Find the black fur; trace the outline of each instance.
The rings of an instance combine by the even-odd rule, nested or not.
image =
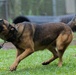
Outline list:
[[[30,21],[27,17],[23,16],[19,16],[17,17],[13,20],[14,25],[15,24],[20,23],[26,21],[26,22],[30,22]]]

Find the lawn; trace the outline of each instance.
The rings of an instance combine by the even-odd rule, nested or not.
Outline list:
[[[16,71],[12,72],[9,71],[9,67],[13,62],[15,58],[16,50],[5,50],[1,49],[0,52],[0,75],[76,75],[76,47],[74,46],[69,46],[66,51],[63,57],[64,62],[63,60],[63,65],[60,69],[57,65],[58,61],[58,59],[48,65],[44,66],[41,64],[42,62],[50,58],[52,55],[48,50],[43,51],[39,51],[34,53],[22,61],[20,63]]]

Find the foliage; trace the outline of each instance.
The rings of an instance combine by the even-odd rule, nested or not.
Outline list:
[[[9,66],[12,64],[15,57],[16,51],[14,50],[5,50],[1,49],[0,52],[0,75],[75,75],[76,73],[76,66],[75,68],[76,64],[76,47],[74,46],[69,46],[66,51],[63,57],[63,65],[60,69],[57,65],[58,61],[58,59],[48,65],[45,66],[41,65],[42,62],[50,58],[52,55],[48,50],[43,51],[39,51],[34,53],[22,61],[19,65],[17,69],[17,71],[11,72],[9,70]]]
[[[12,7],[9,7],[10,11],[11,14],[15,16],[22,15],[52,15],[52,1],[48,0],[47,1],[45,0],[10,0],[12,1],[9,0],[8,3],[13,5],[9,5]],[[14,1],[14,6],[13,4]],[[47,3],[47,7],[46,5]],[[48,12],[47,10],[48,8]],[[14,9],[14,13],[13,11]],[[11,10],[11,8],[12,8],[12,9]],[[17,8],[17,9],[16,10],[16,8]]]

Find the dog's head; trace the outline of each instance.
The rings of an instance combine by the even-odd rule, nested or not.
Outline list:
[[[4,28],[3,25],[3,21],[4,20],[0,19],[0,32],[2,32]]]
[[[1,19],[0,20],[0,34],[3,32],[8,32],[9,22],[5,20]]]
[[[15,29],[14,25],[9,23],[8,21],[1,19],[0,20],[0,33],[4,31],[6,31],[6,32],[10,30],[14,30]]]
[[[5,41],[6,39],[6,35],[8,38],[8,34],[14,35],[12,34],[17,31],[15,27],[7,21],[2,19],[0,19],[0,38],[4,39]]]
[[[0,38],[2,38],[3,40],[4,36],[5,35],[8,33],[8,26],[9,24],[6,20],[0,19]]]
[[[15,26],[15,25],[9,23],[8,21],[0,19],[0,38],[7,41],[13,41],[16,37],[16,35],[18,32]]]

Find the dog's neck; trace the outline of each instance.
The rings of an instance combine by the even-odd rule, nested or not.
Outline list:
[[[16,28],[11,25],[9,25],[8,28],[9,31],[5,37],[6,37],[6,41],[12,42],[15,41],[15,40],[17,37],[16,38],[17,32]]]
[[[8,28],[9,31],[6,37],[6,40],[9,42],[13,42],[11,43],[15,44],[17,44],[15,43],[20,41],[20,37],[21,37],[24,31],[25,27],[23,24],[23,28],[21,32],[19,32],[18,27],[19,29],[21,25],[17,24],[19,25],[14,25],[14,28],[11,24]],[[13,27],[13,31],[12,29]],[[10,26],[11,26],[11,27],[10,28]]]

